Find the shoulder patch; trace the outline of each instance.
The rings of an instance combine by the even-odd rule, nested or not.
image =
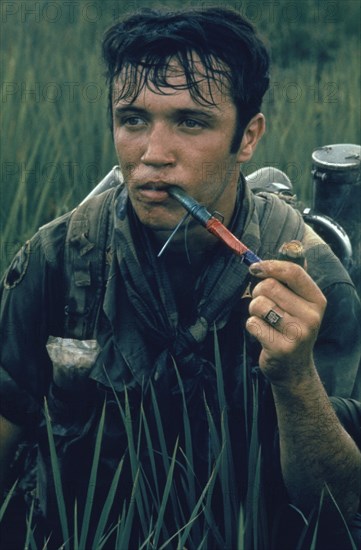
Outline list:
[[[4,285],[6,289],[11,289],[18,285],[21,281],[25,275],[29,263],[30,255],[30,241],[27,241],[24,246],[20,249],[13,259],[7,271],[5,276]]]

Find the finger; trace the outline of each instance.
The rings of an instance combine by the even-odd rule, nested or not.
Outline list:
[[[282,325],[283,327],[287,324],[292,323],[300,324],[313,334],[318,331],[321,324],[324,312],[324,304],[310,302],[299,296],[279,282],[274,279],[265,279],[258,284],[253,291],[253,300],[267,300],[267,306],[273,303],[276,307],[275,309],[277,313],[282,312],[284,317]],[[265,312],[259,310],[260,315]]]
[[[273,326],[264,319],[254,315],[249,317],[246,322],[246,328],[249,333],[256,338],[264,349],[269,351],[273,357],[285,355],[298,349],[300,349],[306,345],[309,349],[315,340],[316,333],[298,320],[289,319],[286,313],[278,326]]]
[[[323,294],[315,283],[302,267],[291,262],[276,260],[266,260],[251,265],[249,269],[252,274],[253,275],[261,279],[271,277],[281,282],[299,296],[311,302],[317,303],[321,303],[325,300]]]
[[[259,297],[263,297],[267,298],[277,305],[281,309],[294,317],[301,318],[306,318],[312,311],[319,310],[318,303],[317,305],[296,294],[282,283],[272,278],[267,278],[257,284],[252,293],[252,297],[255,299]]]
[[[249,306],[249,310],[250,316],[254,316],[262,319],[270,325],[279,330],[283,329],[285,323],[289,322],[289,317],[286,312],[282,310],[276,305],[274,301],[264,296],[259,296],[251,301]]]
[[[263,319],[256,316],[250,316],[246,322],[246,328],[248,332],[258,340],[264,350],[266,350],[271,353],[274,358],[281,357],[286,354],[295,347],[295,343],[301,340],[303,333],[303,328],[300,324],[287,322],[282,330],[272,326]]]
[[[283,336],[283,343],[293,343],[298,339],[308,338],[313,339],[319,328],[320,322],[320,318],[315,311],[311,311],[303,320],[299,317],[293,316],[281,309],[271,300],[262,296],[252,300],[249,306],[250,318],[249,318],[255,332],[253,335],[257,337],[262,344],[269,345],[271,341],[270,338],[270,329],[275,330]],[[273,335],[272,342],[275,342],[275,335]],[[266,336],[266,341],[263,337]]]

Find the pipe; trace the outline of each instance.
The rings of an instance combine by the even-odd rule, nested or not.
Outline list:
[[[206,228],[206,229],[220,240],[237,255],[242,256],[242,259],[247,266],[261,261],[261,259],[247,247],[234,235],[230,232],[222,222],[211,214],[205,207],[201,205],[194,199],[188,195],[180,188],[175,186],[168,187],[168,193],[174,198],[179,201],[189,214]]]

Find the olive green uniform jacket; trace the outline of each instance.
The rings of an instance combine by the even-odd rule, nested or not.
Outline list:
[[[74,214],[70,213],[42,228],[19,252],[5,275],[1,291],[1,347],[0,376],[1,388],[0,413],[10,421],[23,426],[29,440],[38,440],[41,458],[38,468],[42,512],[50,517],[58,514],[52,484],[49,478],[50,463],[44,413],[44,396],[48,404],[65,484],[65,497],[80,502],[85,498],[96,432],[104,401],[106,408],[100,475],[99,499],[105,498],[120,458],[131,453],[128,427],[130,421],[140,439],[145,438],[144,451],[139,451],[154,499],[154,464],[162,463],[158,474],[165,465],[159,457],[167,453],[171,456],[177,444],[182,480],[177,490],[180,501],[189,493],[184,487],[184,473],[194,469],[197,477],[195,495],[206,487],[218,458],[216,448],[226,436],[222,424],[226,410],[232,460],[236,474],[227,481],[236,484],[234,511],[245,496],[255,468],[247,463],[255,421],[258,440],[263,442],[264,473],[271,500],[278,491],[284,495],[276,447],[276,422],[267,384],[257,366],[259,347],[243,330],[250,296],[247,292],[248,278],[244,283],[224,318],[208,327],[207,333],[195,350],[197,359],[187,371],[187,366],[164,377],[159,368],[159,359],[167,345],[143,330],[119,264],[114,237],[119,231],[119,190],[104,193],[109,197],[109,216],[114,218],[114,225],[108,225],[110,245],[104,258],[103,286],[93,286],[94,272],[92,262],[87,260],[88,250],[94,250],[88,230],[103,201],[96,197],[90,200],[79,221],[71,226],[76,235],[69,235],[69,223]],[[316,366],[329,396],[361,400],[360,358],[360,303],[349,276],[327,246],[308,228],[299,222],[303,235],[308,270],[329,301],[314,352]],[[70,337],[74,335],[79,338],[96,338],[102,349],[93,366],[86,386],[69,392],[52,384],[53,368],[46,349],[49,336]],[[269,198],[256,198],[247,191],[248,214],[241,237],[256,252],[275,257],[278,244],[270,232],[262,233],[262,208],[255,208],[255,202],[268,202]],[[67,290],[69,277],[75,277],[80,303],[96,296],[100,305],[82,304],[84,321],[76,319],[76,330],[71,329],[71,316],[77,315],[79,304]],[[226,497],[222,492],[222,483],[216,484],[213,513],[222,515]],[[135,474],[130,463],[124,467],[122,487],[131,492]],[[194,454],[192,466],[183,459],[191,440]],[[166,448],[162,445],[157,418],[162,418]],[[278,224],[277,211],[267,210],[274,224]],[[87,315],[93,317],[92,329],[88,331]],[[252,411],[255,403],[259,412],[256,422]],[[144,410],[149,410],[147,425],[142,415]],[[139,431],[139,418],[143,419],[142,436]],[[277,206],[278,199],[271,199],[272,207]],[[189,425],[185,422],[184,411],[189,417]],[[121,513],[121,505],[112,517]],[[218,517],[215,524],[225,524]],[[152,458],[149,447],[156,450]],[[153,441],[150,446],[147,429]]]

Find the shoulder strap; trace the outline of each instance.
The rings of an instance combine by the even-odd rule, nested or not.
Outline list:
[[[110,262],[111,248],[111,237],[113,226],[112,208],[117,193],[114,188],[91,198],[77,207],[70,217],[65,244],[64,261],[65,287],[66,291],[65,310],[65,336],[80,339],[86,339],[93,338]],[[260,193],[254,197],[260,224],[261,247],[258,252],[261,258],[274,257],[281,245],[285,242],[292,239],[302,239],[304,231],[304,224],[300,214],[277,197],[270,193]]]
[[[69,221],[68,229],[65,243],[64,260],[65,292],[66,292],[64,329],[66,338],[88,339],[93,338],[110,262],[111,238],[113,224],[112,207],[115,196],[115,189],[111,189],[93,197],[80,205],[73,211]]]
[[[274,194],[263,192],[254,196],[256,208],[260,222],[260,235],[261,243],[258,255],[263,259],[275,258],[279,249],[283,243],[293,240],[302,240],[304,236],[305,226],[301,214],[296,210]]]

